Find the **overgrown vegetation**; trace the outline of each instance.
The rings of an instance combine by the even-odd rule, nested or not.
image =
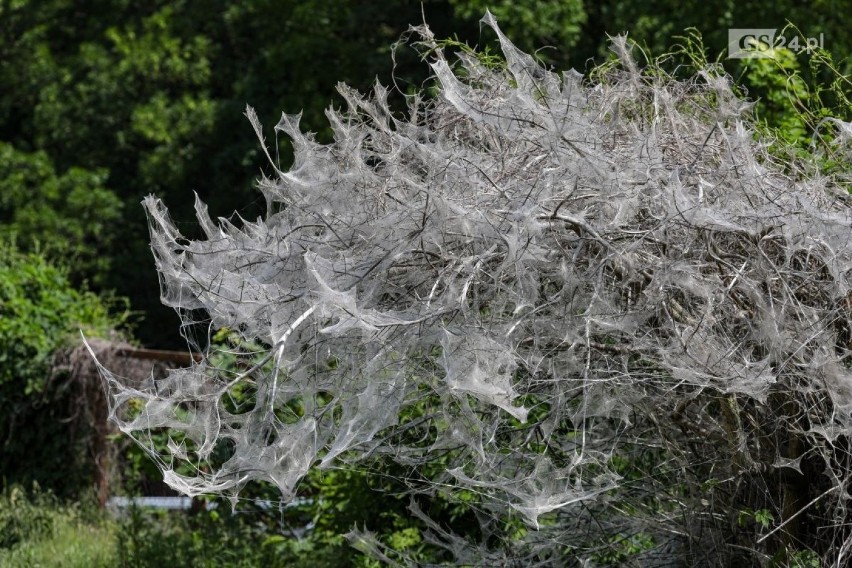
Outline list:
[[[75,289],[69,282],[66,271],[52,264],[39,253],[22,253],[9,243],[0,243],[0,399],[3,403],[0,407],[0,477],[7,484],[19,483],[27,487],[34,481],[63,496],[75,495],[90,484],[94,465],[86,445],[92,426],[86,419],[86,400],[79,378],[54,372],[53,359],[63,350],[78,342],[81,331],[93,337],[107,337],[122,322],[109,314],[106,302],[92,293]]]
[[[112,568],[117,566],[118,551],[116,547],[116,525],[93,507],[95,502],[70,504],[61,502],[50,493],[38,489],[28,492],[17,486],[11,486],[0,492],[0,568],[20,568],[61,566],[67,568]]]
[[[0,2],[0,82],[9,87],[0,94],[0,239],[0,354],[0,473],[7,488],[0,502],[0,566],[163,566],[376,566],[380,560],[417,564],[469,561],[510,562],[519,558],[565,563],[582,557],[599,565],[655,564],[667,545],[657,528],[689,508],[717,542],[726,541],[718,526],[731,527],[729,558],[775,565],[815,566],[842,553],[843,527],[837,521],[841,498],[826,478],[849,461],[846,435],[812,430],[813,422],[837,410],[837,402],[810,392],[805,398],[773,392],[765,402],[713,388],[689,392],[687,403],[664,408],[676,427],[661,443],[647,444],[640,429],[619,431],[620,447],[600,457],[589,475],[616,474],[625,492],[606,491],[601,534],[544,543],[563,524],[577,521],[556,512],[539,516],[540,536],[516,514],[496,515],[487,486],[461,488],[445,474],[451,468],[473,480],[478,472],[460,448],[448,444],[447,422],[427,415],[442,401],[428,383],[400,413],[399,424],[413,427],[384,441],[424,451],[443,427],[442,457],[400,465],[372,454],[358,461],[350,447],[326,470],[311,470],[298,486],[296,506],[278,509],[274,489],[252,486],[231,517],[228,503],[191,515],[138,511],[114,521],[67,500],[90,489],[93,468],[86,392],[69,375],[50,371],[57,352],[78,339],[78,329],[105,337],[120,321],[106,313],[105,302],[81,288],[118,289],[148,313],[140,334],[148,344],[178,346],[169,315],[157,310],[156,278],[143,276],[151,265],[138,201],[150,191],[169,199],[179,227],[191,238],[201,234],[187,223],[195,188],[218,215],[236,210],[253,220],[264,204],[249,192],[262,154],[240,112],[249,101],[269,124],[280,109],[304,110],[302,124],[324,142],[333,140],[323,114],[340,79],[364,91],[377,74],[389,84],[391,46],[407,25],[421,22],[420,3],[262,2],[230,7],[218,2],[169,3],[139,8],[124,2]],[[802,55],[766,46],[773,57],[724,62],[737,95],[757,102],[746,115],[757,139],[768,147],[766,165],[794,178],[825,175],[840,196],[852,187],[850,43],[831,3],[766,3],[662,2],[652,14],[643,2],[560,2],[552,1],[492,3],[494,10],[519,45],[533,51],[537,61],[589,71],[586,84],[617,79],[622,58],[584,69],[588,56],[605,62],[604,32],[630,31],[643,89],[712,68],[713,78],[725,75],[712,56],[723,52],[726,28],[794,20],[802,29],[786,28],[782,34],[825,34],[826,48]],[[459,34],[416,51],[397,46],[389,116],[399,117],[401,94],[415,93],[427,75],[418,66],[440,47],[499,74],[511,73],[494,42],[477,24],[484,5],[480,0],[427,1],[422,8],[438,36]],[[274,343],[274,337],[247,343],[244,327],[220,329],[212,365],[231,381],[251,368]],[[823,276],[808,272],[817,254],[789,257],[798,278],[793,297],[811,308],[825,310],[838,338],[849,335],[840,305],[813,307],[812,287],[825,285]],[[137,490],[156,470],[143,450],[130,450],[119,461],[128,490]],[[338,401],[324,390],[314,402],[290,399],[277,416],[289,426]],[[553,401],[539,392],[522,392],[516,400],[532,424],[547,423]],[[244,414],[264,395],[257,383],[239,380],[226,409]],[[654,101],[640,98],[611,110],[610,119],[654,120]],[[225,442],[215,447],[210,463],[186,462],[175,469],[184,477],[209,472],[234,454]],[[416,380],[441,374],[442,347],[417,355]],[[443,406],[450,419],[465,415],[465,403],[476,409],[470,423],[492,416],[473,392],[464,403]],[[649,357],[636,357],[626,367],[653,379],[648,392],[667,377]],[[385,149],[373,138],[364,165],[379,177],[387,174]],[[197,449],[184,435],[163,429],[151,440],[157,453],[167,452],[169,439]],[[530,426],[529,455],[553,455],[553,447]],[[623,346],[615,335],[597,334],[595,349],[614,353]],[[566,422],[554,427],[563,444],[577,443],[581,431]],[[345,356],[327,351],[320,365],[329,375],[345,364]],[[273,162],[264,167],[268,174],[289,160],[290,146],[282,139]],[[7,484],[35,481],[61,495],[62,500]],[[483,87],[482,77],[447,56],[454,73]],[[524,306],[502,309],[482,305],[478,316],[490,322]],[[692,465],[680,445],[686,438],[708,463]],[[493,434],[502,443],[524,424],[514,419]],[[203,345],[209,322],[183,330]],[[329,420],[361,427],[337,407]],[[735,291],[748,269],[726,273]],[[654,58],[680,34],[680,49]],[[511,381],[544,380],[520,371]],[[483,294],[474,276],[465,292]],[[440,84],[429,81],[427,95],[439,96]],[[542,287],[542,294],[559,293],[552,281]],[[673,292],[671,307],[690,300]],[[260,366],[268,374],[276,361]]]
[[[284,115],[275,129],[291,138],[296,160],[286,173],[263,145],[274,173],[259,182],[269,212],[251,224],[214,223],[200,199],[194,205],[204,238],[185,239],[158,198],[145,199],[164,302],[180,312],[186,336],[209,360],[174,372],[157,385],[128,382],[104,369],[113,420],[159,461],[167,484],[186,494],[221,493],[235,502],[251,480],[274,485],[285,502],[310,494],[309,474],[364,469],[410,498],[407,522],[384,525],[376,519],[346,534],[353,546],[379,562],[411,564],[445,559],[462,565],[667,563],[716,564],[842,562],[852,537],[842,522],[847,500],[848,370],[852,253],[843,171],[830,173],[825,158],[785,152],[804,143],[803,88],[767,102],[757,119],[720,65],[707,62],[697,35],[672,56],[637,61],[624,37],[612,40],[617,60],[597,68],[590,81],[570,73],[558,76],[515,47],[487,15],[506,60],[501,65],[462,46],[459,67],[452,67],[441,47],[427,27],[418,28],[436,79],[434,97],[411,97],[407,114],[394,113],[381,86],[369,98],[341,85],[347,109],[328,112],[335,140],[323,145],[301,131],[297,115]],[[210,330],[226,326],[246,353],[231,354],[228,366],[208,343]],[[823,147],[846,153],[845,121],[824,105],[818,110],[838,128],[824,135]],[[779,49],[778,68],[755,71],[758,78],[795,69]],[[473,524],[459,528],[445,503],[454,503]],[[684,55],[694,70],[686,74],[669,60]],[[265,145],[256,112],[245,113]],[[796,74],[782,82],[801,86]]]

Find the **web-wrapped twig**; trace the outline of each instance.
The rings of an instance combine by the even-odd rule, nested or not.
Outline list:
[[[848,435],[852,426],[852,378],[847,360],[852,333],[850,215],[824,178],[786,176],[756,137],[727,77],[710,67],[687,82],[641,72],[621,38],[612,41],[622,63],[591,85],[574,73],[554,74],[514,48],[488,16],[506,57],[506,68],[491,68],[465,55],[458,74],[437,48],[432,66],[440,91],[434,100],[411,99],[408,117],[393,114],[382,86],[369,98],[341,85],[347,109],[327,111],[335,142],[323,146],[299,130],[299,116],[284,115],[275,129],[292,139],[295,164],[260,182],[269,214],[255,223],[212,222],[200,200],[196,207],[206,240],[184,240],[157,198],[145,199],[164,300],[190,320],[203,309],[212,329],[227,327],[269,348],[265,360],[235,375],[204,362],[143,385],[130,385],[105,370],[113,418],[124,431],[146,444],[148,432],[166,427],[182,433],[159,458],[168,484],[189,495],[213,492],[235,496],[251,480],[271,481],[289,499],[309,468],[380,456],[417,468],[439,456],[448,466],[429,483],[475,491],[493,517],[516,513],[538,531],[501,549],[471,543],[434,525],[429,537],[464,561],[476,555],[495,563],[544,561],[556,554],[599,559],[632,534],[650,538],[646,562],[688,558],[696,564],[723,562],[741,549],[764,551],[753,528],[731,549],[729,508],[750,502],[775,512],[774,534],[791,550],[820,539],[826,559],[848,554],[849,532],[840,526],[847,504]],[[366,533],[352,538],[381,556],[380,546]],[[804,464],[818,482],[801,484]],[[262,141],[261,126],[250,107],[247,114]],[[421,28],[427,46],[435,41]],[[191,474],[174,471],[181,462]]]

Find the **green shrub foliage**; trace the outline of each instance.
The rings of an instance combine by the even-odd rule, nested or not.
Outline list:
[[[61,174],[57,173],[52,162],[45,152],[26,153],[15,149],[11,144],[0,142],[0,238],[14,241],[20,246],[31,250],[40,249],[52,258],[65,260],[77,280],[88,278],[98,282],[103,280],[110,266],[109,257],[105,254],[114,239],[121,214],[121,202],[105,185],[107,174],[106,170],[90,170],[74,167]]]
[[[4,401],[0,409],[0,475],[8,483],[19,482],[26,486],[35,481],[62,494],[74,493],[90,480],[91,457],[86,454],[84,442],[86,433],[73,425],[80,423],[72,419],[85,407],[86,401],[78,399],[77,377],[51,376],[54,357],[58,351],[79,342],[80,330],[90,335],[107,336],[113,322],[103,301],[92,293],[75,290],[69,283],[66,271],[51,264],[42,255],[21,253],[9,244],[0,244],[0,400]]]

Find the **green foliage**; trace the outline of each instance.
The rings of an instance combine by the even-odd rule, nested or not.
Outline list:
[[[35,492],[34,498],[30,498],[20,486],[14,486],[3,490],[0,501],[0,549],[8,549],[29,538],[39,538],[49,535],[53,529],[53,519],[50,514],[49,508],[55,505],[55,499],[48,493]]]
[[[771,151],[787,164],[819,169],[823,174],[834,175],[839,185],[845,184],[846,191],[852,191],[852,184],[849,180],[852,171],[846,158],[837,154],[838,127],[836,121],[852,122],[852,72],[842,73],[830,52],[818,48],[812,52],[798,55],[788,48],[764,46],[762,52],[765,57],[741,60],[738,82],[747,98],[756,101],[755,113],[761,133],[766,139],[772,141]],[[798,37],[803,34],[790,24],[780,33]],[[802,66],[803,59],[807,60],[807,67]]]
[[[200,512],[194,515],[137,508],[131,508],[124,517],[119,518],[114,546],[120,565],[130,568],[154,567],[158,566],[228,568],[263,566],[275,567],[286,566],[265,548],[257,545],[262,538],[259,530],[248,521],[230,514],[220,514],[216,511]]]
[[[737,516],[737,524],[741,527],[746,527],[749,523],[753,522],[764,530],[770,527],[775,521],[775,519],[771,511],[764,509],[753,510],[749,508],[747,508],[740,511]]]
[[[251,504],[241,504],[242,511],[232,514],[226,503],[219,502],[219,508],[190,514],[134,507],[114,517],[85,505],[63,503],[50,494],[37,490],[29,494],[17,486],[0,493],[0,567],[11,568],[38,566],[157,568],[161,566],[180,568],[251,568],[257,566],[279,567],[300,566],[358,567],[375,566],[367,557],[350,548],[342,536],[333,537],[324,530],[305,530],[307,524],[293,507],[281,510],[247,509]],[[402,527],[388,534],[387,541],[395,550],[413,552],[423,545],[418,529]],[[386,506],[370,492],[360,496],[352,506],[367,504],[367,511],[382,511]],[[354,482],[345,492],[351,496],[365,487]],[[323,514],[334,517],[335,510],[323,507]],[[351,529],[340,524],[341,531]],[[344,520],[339,516],[332,523]]]
[[[119,185],[130,183],[134,189],[145,187],[153,191],[161,181],[155,177],[139,178],[136,169],[147,152],[159,147],[162,128],[137,134],[133,115],[137,108],[157,103],[186,108],[186,98],[204,97],[203,89],[210,77],[209,42],[192,32],[176,34],[173,28],[174,10],[167,6],[149,13],[137,13],[119,22],[110,22],[107,18],[88,21],[101,29],[90,36],[87,29],[74,27],[68,31],[77,45],[66,51],[54,43],[41,44],[45,59],[51,62],[55,74],[38,95],[33,109],[24,113],[32,117],[29,134],[35,144],[50,151],[61,166],[75,164],[110,168],[111,181]],[[180,121],[167,126],[175,131],[171,136],[189,144],[204,137],[209,120],[198,121],[198,113],[180,115]],[[191,129],[192,138],[180,138],[175,134]],[[53,7],[61,15],[66,8],[58,1]],[[184,168],[184,162],[176,161],[170,168]]]
[[[393,551],[403,553],[418,561],[434,560],[436,551],[425,545],[421,533],[422,526],[408,512],[408,498],[401,494],[402,485],[396,480],[377,471],[365,471],[354,468],[343,468],[324,471],[314,469],[305,481],[305,493],[311,496],[308,506],[312,519],[312,528],[306,535],[298,553],[307,561],[309,551],[311,559],[324,567],[367,566],[366,557],[362,557],[353,550],[349,542],[343,535],[356,526],[365,526]],[[349,556],[349,561],[340,561]]]
[[[646,1],[632,0],[615,2],[585,3],[589,19],[580,47],[600,55],[605,52],[606,44],[600,40],[607,34],[612,35],[628,33],[629,37],[651,53],[664,53],[672,43],[672,39],[688,28],[695,28],[704,39],[711,53],[721,53],[728,45],[728,30],[732,28],[776,28],[780,31],[787,21],[794,22],[801,26],[802,37],[824,35],[825,47],[843,59],[852,55],[852,44],[843,19],[836,16],[849,8],[845,2],[836,0],[821,0],[805,3],[788,0],[765,2],[758,0],[657,0]],[[845,73],[852,71],[852,60],[848,60],[839,69]]]
[[[120,565],[128,567],[157,567],[161,566],[227,568],[263,566],[275,567],[306,566],[342,568],[376,566],[368,557],[351,548],[342,534],[353,527],[341,527],[341,534],[333,534],[312,524],[304,514],[309,505],[270,510],[251,506],[251,502],[240,502],[240,512],[231,514],[226,503],[220,501],[216,509],[189,514],[132,508],[119,518],[114,545]],[[422,539],[418,530],[410,527],[401,527],[389,533],[386,540],[397,550],[412,553],[422,547]],[[340,502],[340,507],[348,512],[349,516],[331,508],[322,508],[322,514],[332,518],[332,523],[338,523],[345,518],[353,518],[357,511],[352,504]],[[358,496],[358,503],[368,505],[364,513],[386,509],[386,503],[376,500],[374,493]],[[351,495],[364,487],[356,482],[346,492]],[[316,509],[312,512],[319,516],[320,510]]]
[[[76,225],[88,226],[95,240],[67,239],[99,262],[111,262],[111,270],[96,281],[93,271],[102,276],[108,264],[86,267],[76,263],[74,269],[100,289],[115,289],[119,295],[130,297],[134,308],[145,311],[151,325],[138,330],[142,341],[151,346],[175,346],[182,343],[171,325],[160,325],[174,316],[160,304],[156,278],[140,278],[140,267],[151,267],[144,215],[138,201],[148,193],[169,196],[178,218],[191,215],[194,189],[210,204],[213,215],[228,215],[236,209],[247,219],[259,214],[262,204],[250,195],[258,172],[256,137],[242,114],[247,102],[262,111],[264,122],[274,122],[282,110],[293,113],[303,110],[303,126],[317,131],[325,127],[324,109],[336,99],[335,85],[342,80],[366,90],[380,72],[386,84],[390,78],[391,46],[411,23],[421,21],[421,4],[399,0],[389,3],[354,3],[347,0],[273,1],[229,3],[216,0],[139,4],[127,0],[0,2],[0,111],[0,139],[27,155],[40,151],[58,178],[73,170],[100,176],[97,184],[69,179],[64,182],[114,190],[119,202],[101,193],[90,195],[100,216]],[[400,50],[395,73],[400,84],[416,84],[426,78],[413,53]],[[93,235],[97,222],[122,230],[122,240]],[[66,210],[64,196],[59,202],[58,220],[70,220],[63,236],[75,226],[75,211]],[[50,224],[39,234],[29,235],[29,225],[17,231],[20,240],[48,240]],[[440,26],[446,19],[439,5],[429,23]],[[281,158],[286,161],[288,149],[284,146]]]
[[[79,277],[90,277],[101,282],[109,269],[110,260],[106,253],[115,236],[122,203],[105,185],[107,175],[105,170],[90,171],[74,166],[60,176],[45,152],[26,153],[16,150],[11,144],[0,142],[0,240],[13,240],[20,246],[31,250],[39,248],[54,258],[60,258],[74,266],[74,274]]]
[[[530,53],[548,45],[553,49],[539,53],[544,59],[563,57],[577,44],[587,20],[587,14],[582,0],[530,0],[526,1],[500,0],[493,1],[483,0],[449,0],[455,13],[460,19],[477,20],[488,10],[497,18],[503,31],[523,50]]]
[[[506,60],[501,53],[493,50],[487,45],[481,49],[473,48],[466,43],[459,40],[458,37],[436,40],[435,47],[425,50],[421,57],[426,60],[438,49],[451,53],[456,52],[475,59],[479,64],[488,69],[494,69],[507,70]],[[466,70],[460,65],[456,65],[454,69],[461,76],[465,76]]]
[[[792,555],[790,565],[794,568],[821,568],[822,564],[819,555],[815,552],[811,550],[801,550]]]
[[[0,386],[11,399],[13,392],[25,395],[44,391],[47,384],[50,358],[56,350],[76,340],[80,330],[89,335],[106,336],[113,322],[102,300],[92,293],[78,291],[71,287],[65,271],[49,263],[42,255],[20,253],[8,244],[0,244]]]
[[[62,504],[49,493],[36,490],[28,494],[18,486],[13,486],[0,493],[0,568],[21,568],[37,566],[60,566],[72,568],[107,568],[117,565],[114,550],[106,544],[113,538],[113,526],[108,520],[93,513],[88,506],[77,504]]]
[[[748,93],[750,97],[759,101],[757,111],[758,118],[765,126],[774,130],[780,138],[779,142],[783,145],[805,146],[810,142],[810,134],[806,120],[809,110],[811,95],[800,72],[800,65],[794,53],[787,49],[781,48],[771,49],[767,48],[766,52],[769,57],[746,60],[742,70],[749,89]]]
[[[634,557],[642,553],[653,549],[655,545],[652,537],[641,532],[629,535],[614,535],[607,544],[605,552],[595,557],[595,560],[602,565],[624,565]]]
[[[260,508],[237,519],[241,522],[260,524],[267,527],[267,535],[263,542],[264,552],[287,565],[309,564],[319,567],[356,567],[373,566],[368,556],[354,550],[345,536],[354,526],[365,526],[394,552],[403,554],[418,561],[433,561],[441,557],[434,548],[424,542],[421,532],[424,527],[408,511],[409,499],[403,495],[405,472],[378,460],[367,463],[344,465],[323,470],[313,468],[300,484],[298,500],[272,516]],[[268,351],[264,346],[245,341],[233,330],[224,327],[214,334],[211,362],[229,379],[256,365],[272,365],[271,361],[260,356]],[[469,520],[469,505],[462,503],[450,504],[445,498],[434,498],[429,502],[433,515],[461,525]],[[254,405],[254,389],[242,380],[231,392],[232,411],[240,412]],[[249,499],[240,503],[240,507],[251,507],[252,499],[262,502],[274,502],[279,497],[274,488],[258,484],[248,490]],[[170,433],[161,433],[156,443],[164,446]],[[299,403],[294,403],[293,412],[300,412]],[[328,363],[335,365],[333,356]]]
[[[52,358],[58,350],[78,341],[80,330],[90,336],[106,336],[117,321],[110,316],[104,302],[93,293],[76,291],[68,282],[66,272],[52,265],[41,255],[20,253],[9,244],[0,244],[0,398],[5,402],[0,409],[0,446],[3,456],[0,466],[0,475],[9,482],[20,482],[26,485],[36,480],[46,487],[58,487],[66,491],[74,491],[84,484],[90,464],[75,435],[62,420],[74,414],[72,384],[58,378],[51,380]]]
[[[256,543],[262,538],[259,529],[248,520],[228,514],[219,515],[215,510],[191,515],[133,508],[115,518],[102,511],[95,510],[86,500],[83,505],[63,503],[50,494],[37,489],[29,494],[16,485],[0,493],[0,568],[20,568],[36,566],[55,566],[87,568],[104,568],[116,566],[157,568],[161,566],[190,567],[251,567],[258,566],[281,567],[290,565]]]

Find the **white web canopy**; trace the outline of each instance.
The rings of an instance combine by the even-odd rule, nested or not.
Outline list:
[[[535,528],[544,513],[566,511],[581,517],[621,486],[611,460],[622,439],[659,441],[659,430],[638,426],[688,408],[691,400],[708,389],[726,400],[764,404],[774,392],[826,393],[834,411],[810,416],[809,431],[831,439],[851,433],[852,390],[847,331],[852,265],[851,216],[830,179],[795,179],[769,156],[744,115],[749,106],[734,95],[729,79],[708,68],[688,81],[642,75],[621,38],[612,44],[623,65],[592,83],[575,73],[551,73],[512,45],[488,15],[484,21],[498,34],[507,67],[489,68],[468,54],[454,68],[437,49],[432,67],[439,87],[435,100],[411,99],[407,116],[391,112],[383,86],[368,98],[341,84],[346,109],[326,111],[335,139],[325,146],[299,130],[299,117],[285,114],[274,129],[290,138],[296,155],[292,167],[258,183],[269,208],[265,218],[238,227],[223,219],[212,221],[200,199],[195,206],[206,240],[182,238],[159,198],[145,198],[163,301],[180,312],[188,325],[205,312],[213,329],[227,327],[268,349],[266,360],[235,375],[205,361],[143,385],[130,385],[102,368],[109,388],[112,417],[124,432],[149,445],[148,432],[165,428],[181,433],[158,458],[170,486],[189,495],[214,492],[235,496],[252,479],[272,482],[288,500],[309,468],[382,455],[413,467],[440,453],[449,465],[438,483],[473,490],[498,514],[513,509]],[[747,466],[754,460],[724,423],[710,424]],[[262,141],[261,127],[251,107],[247,115]]]

